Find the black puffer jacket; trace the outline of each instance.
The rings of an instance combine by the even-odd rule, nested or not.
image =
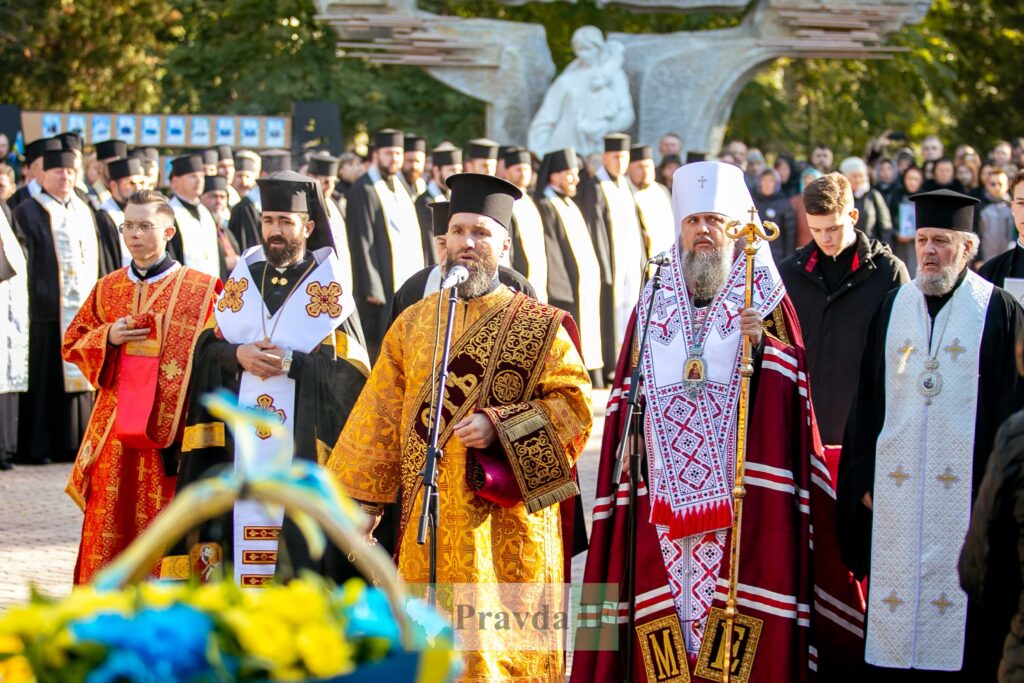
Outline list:
[[[959,574],[962,587],[975,600],[988,607],[997,607],[1017,599],[1018,607],[1005,642],[998,678],[999,683],[1024,683],[1024,594],[1021,590],[1024,579],[1024,410],[1013,414],[1000,428],[974,506],[967,538],[959,559]]]
[[[788,293],[796,309],[802,330],[807,353],[812,399],[823,444],[841,444],[848,414],[857,386],[862,353],[872,318],[887,293],[910,280],[905,266],[891,251],[888,246],[858,230],[855,265],[834,293],[829,293],[817,261],[824,258],[813,240],[780,263],[778,267]]]

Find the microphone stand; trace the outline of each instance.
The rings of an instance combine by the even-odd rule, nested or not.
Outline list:
[[[633,661],[634,657],[633,636],[635,630],[636,570],[637,501],[641,454],[642,412],[638,398],[640,385],[642,381],[642,356],[648,340],[651,316],[656,296],[661,284],[661,268],[659,264],[651,279],[652,290],[638,350],[639,354],[636,366],[632,369],[629,390],[626,401],[627,417],[619,443],[613,479],[612,505],[616,505],[619,482],[626,457],[629,458],[629,494],[627,512],[627,562],[625,575],[628,609],[628,640],[625,657],[624,683],[633,683]],[[629,449],[628,457],[626,452],[628,444]]]
[[[448,375],[448,367],[454,322],[454,312],[458,297],[456,286],[451,286],[449,290],[449,306],[439,375],[434,404],[436,408],[432,411],[428,445],[424,466],[420,474],[422,481],[423,499],[418,528],[417,542],[420,546],[426,543],[429,527],[429,577],[428,602],[431,607],[436,607],[437,563],[438,550],[436,537],[438,525],[439,501],[437,486],[437,468],[443,453],[438,446],[440,423],[440,415],[443,404],[444,389]]]

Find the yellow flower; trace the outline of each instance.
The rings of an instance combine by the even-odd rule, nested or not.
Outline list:
[[[218,582],[200,585],[188,592],[185,597],[187,603],[200,610],[214,614],[219,614],[238,604],[242,597],[240,590],[232,582]]]
[[[313,622],[301,627],[296,637],[296,646],[308,671],[318,678],[329,678],[351,672],[355,667],[353,646],[344,639],[343,632],[339,626]]]
[[[16,656],[5,659],[0,659],[0,683],[37,683],[29,661],[23,656]]]
[[[13,635],[0,633],[0,655],[21,654],[24,649],[23,641],[19,638]]]
[[[224,614],[225,621],[235,634],[244,652],[250,656],[266,661],[274,670],[291,666],[297,659],[292,625],[283,622],[277,617],[266,613],[239,608],[232,608]]]
[[[149,582],[144,582],[138,586],[139,596],[145,606],[159,609],[167,607],[182,599],[182,586],[174,584]]]
[[[100,613],[111,613],[130,614],[133,610],[136,594],[134,586],[116,591],[99,591],[91,586],[75,587],[70,596],[54,604],[54,609],[61,623],[88,618]]]
[[[0,633],[17,634],[28,640],[43,637],[50,635],[59,627],[61,622],[52,606],[43,604],[30,604],[10,608],[0,616]]]
[[[296,580],[284,586],[273,585],[258,591],[251,591],[246,594],[245,600],[249,609],[272,616],[289,624],[297,626],[314,619],[323,619],[328,608],[324,587],[304,580]]]

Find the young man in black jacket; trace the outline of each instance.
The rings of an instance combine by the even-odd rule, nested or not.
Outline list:
[[[833,172],[817,179],[806,186],[802,197],[812,241],[779,263],[778,267],[801,324],[808,358],[812,399],[826,456],[834,482],[847,417],[857,386],[861,357],[871,321],[880,303],[887,293],[910,280],[906,267],[885,244],[854,228],[859,216],[849,181],[843,175]]]

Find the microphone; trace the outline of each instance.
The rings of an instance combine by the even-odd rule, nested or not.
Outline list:
[[[455,265],[449,272],[441,284],[441,289],[448,289],[456,286],[466,281],[469,276],[469,271],[465,266],[459,265]]]
[[[668,264],[670,260],[671,256],[671,250],[667,250],[650,258],[648,262],[649,264],[653,264],[659,266],[663,266]]]

